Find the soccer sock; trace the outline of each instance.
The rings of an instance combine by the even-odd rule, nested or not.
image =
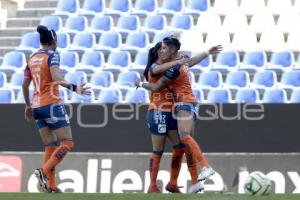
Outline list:
[[[202,168],[204,167],[208,167],[208,163],[205,158],[199,146],[195,140],[189,135],[184,133],[182,134],[181,132],[180,137],[181,135],[181,140],[186,146],[190,147],[191,151],[192,151],[193,155],[200,164]]]
[[[186,146],[184,149],[184,150],[186,157],[188,169],[191,176],[191,182],[192,184],[196,184],[198,182],[197,178],[198,180],[198,173],[197,162],[193,155],[191,150],[190,147]]]
[[[57,148],[58,147],[58,143],[59,142],[55,141],[51,143],[50,144],[45,146],[44,157],[44,164],[48,161],[53,153]],[[53,189],[57,188],[57,185],[55,177],[55,168],[51,169],[51,170],[49,174],[48,180],[48,184],[51,189]]]
[[[67,153],[68,152],[72,150],[74,143],[72,140],[63,140],[58,148],[53,153],[49,159],[43,166],[43,170],[47,177],[49,177],[52,169],[54,169],[56,165],[58,165],[63,159]]]
[[[153,151],[153,153],[150,159],[150,164],[149,168],[150,174],[150,186],[152,186],[156,185],[157,176],[159,169],[160,162],[163,152],[161,151]]]
[[[177,185],[177,181],[180,171],[181,167],[182,159],[184,152],[184,144],[180,143],[181,144],[175,145],[173,147],[172,156],[171,165],[170,182],[168,182],[172,185]]]

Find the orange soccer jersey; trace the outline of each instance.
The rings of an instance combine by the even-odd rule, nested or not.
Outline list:
[[[195,103],[197,102],[196,98],[193,93],[191,85],[189,79],[188,67],[184,65],[180,65],[178,64],[166,71],[164,75],[172,81],[169,85],[169,90],[173,92],[174,97],[174,101],[177,102]]]
[[[55,66],[59,66],[60,60],[59,55],[57,52],[50,50],[40,50],[31,56],[28,62],[27,66],[25,70],[24,76],[32,79],[34,84],[34,92],[32,100],[32,108],[36,108],[52,104],[61,102],[59,95],[58,85],[52,79],[50,71],[50,67]]]
[[[150,101],[150,102],[148,110],[155,109],[160,110],[166,112],[171,112],[172,110],[173,105],[174,101],[173,97],[173,93],[169,91],[169,90],[167,87],[160,90],[161,91],[151,92]],[[154,83],[158,81],[162,76],[163,75],[153,75],[152,72],[152,68],[156,66],[157,66],[157,64],[153,64],[150,69],[148,77],[149,83]]]

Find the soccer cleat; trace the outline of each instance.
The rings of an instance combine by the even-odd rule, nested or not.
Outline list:
[[[51,193],[63,193],[61,189],[57,188],[56,189],[52,189],[50,188]]]
[[[147,193],[161,193],[161,190],[156,186],[158,185],[152,185],[154,186],[149,186]]]
[[[44,173],[42,169],[43,168],[38,168],[40,169],[36,169],[34,172],[34,173],[37,178],[39,182],[39,190],[42,192],[49,192],[49,189],[47,183],[47,177]]]
[[[203,189],[204,191],[204,184],[203,183],[199,181],[200,182],[195,183],[197,184],[192,184],[188,190],[187,194],[188,193],[197,193],[202,191]]]
[[[206,180],[216,172],[210,167],[205,167],[203,168],[202,168],[200,173],[198,177],[198,180],[201,181]]]
[[[169,183],[168,183],[165,188],[168,192],[173,193],[181,193],[181,191],[180,191],[178,186],[176,185],[172,185]]]

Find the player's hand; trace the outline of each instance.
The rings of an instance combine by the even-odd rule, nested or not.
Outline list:
[[[190,66],[192,62],[192,59],[188,58],[182,58],[184,59],[180,59],[178,62],[178,64],[183,65]]]
[[[90,91],[91,87],[85,85],[87,84],[85,83],[79,86],[77,86],[76,91],[77,94],[82,95],[90,95],[91,93],[91,89]]]
[[[214,55],[215,55],[221,52],[223,48],[222,45],[219,45],[211,47],[208,51],[209,51],[209,54]]]
[[[28,122],[32,122],[33,120],[32,112],[32,108],[30,106],[26,106],[25,109],[25,114],[24,112],[25,116],[25,120]]]
[[[137,78],[139,79],[136,79],[135,84],[137,90],[140,86],[141,80],[142,79]]]

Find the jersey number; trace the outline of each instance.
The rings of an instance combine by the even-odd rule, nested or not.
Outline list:
[[[40,94],[40,81],[41,83],[40,75],[38,74],[33,74],[33,80],[36,87],[37,92]]]

